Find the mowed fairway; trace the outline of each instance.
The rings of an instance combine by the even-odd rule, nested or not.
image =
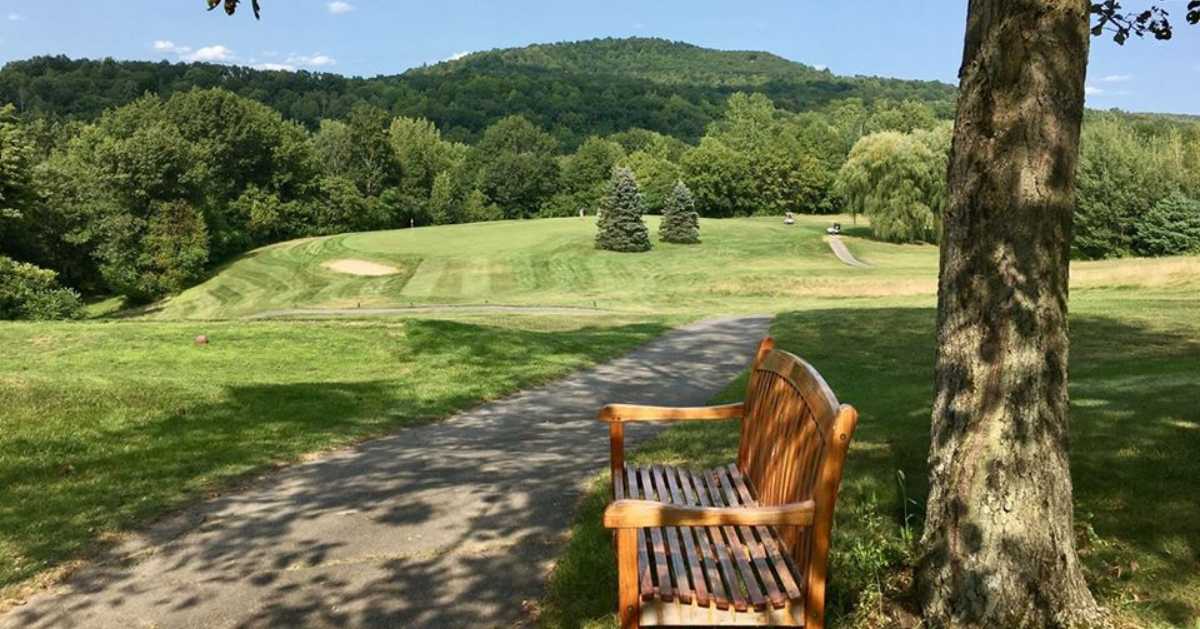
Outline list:
[[[555,219],[474,224],[343,235],[280,244],[255,251],[229,265],[209,281],[165,303],[155,317],[201,319],[241,317],[290,308],[380,308],[435,304],[574,306],[639,313],[658,312],[686,313],[772,311],[783,301],[800,298],[929,295],[934,290],[936,251],[933,247],[899,246],[852,238],[851,249],[875,268],[854,270],[836,259],[823,239],[825,228],[838,217],[806,218],[789,228],[778,217],[702,221],[703,244],[688,246],[658,243],[651,253],[632,255],[595,250],[595,219]],[[399,274],[381,277],[365,277],[335,272],[322,265],[330,260],[358,259],[397,267]],[[657,231],[658,217],[646,218],[653,235]]]
[[[595,219],[553,219],[472,224],[341,235],[282,243],[254,251],[227,265],[206,282],[151,309],[155,319],[229,319],[261,315],[278,316],[292,309],[371,309],[419,306],[473,306],[576,307],[635,314],[675,314],[691,316],[718,313],[777,312],[800,302],[819,300],[873,304],[880,298],[931,304],[936,291],[937,247],[928,245],[896,245],[870,240],[866,226],[851,227],[849,217],[801,217],[794,227],[774,217],[702,221],[703,244],[686,246],[655,242],[654,251],[641,254],[613,253],[594,249]],[[1073,265],[1073,291],[1137,287],[1159,292],[1186,286],[1200,274],[1198,258],[1078,262]],[[871,267],[853,268],[837,260],[825,239],[824,228],[837,219],[849,228],[843,238],[852,253]],[[386,265],[397,270],[393,275],[363,276],[331,270],[328,263],[350,260]],[[657,233],[658,217],[646,217],[652,234]]]

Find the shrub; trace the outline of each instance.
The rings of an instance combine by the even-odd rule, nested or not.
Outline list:
[[[695,244],[700,242],[699,219],[692,194],[683,181],[678,181],[667,201],[659,234],[662,241],[680,244]]]
[[[627,168],[618,168],[614,170],[608,194],[601,204],[596,247],[600,249],[623,252],[640,252],[650,250],[652,246],[649,237],[647,228],[642,219],[643,209],[642,198],[632,171]]]
[[[0,256],[0,319],[10,320],[17,319],[42,320],[78,318],[82,313],[82,307],[78,293],[71,289],[61,287],[57,280],[57,273],[28,264],[19,262],[4,256]]]
[[[497,205],[490,202],[484,193],[475,188],[467,197],[464,208],[464,213],[468,222],[487,222],[504,220],[504,214],[501,208]]]
[[[1137,254],[1145,256],[1166,256],[1200,252],[1200,202],[1177,193],[1160,201],[1137,222],[1134,249]]]
[[[154,202],[148,220],[125,214],[116,214],[105,223],[105,233],[97,252],[101,273],[109,287],[136,302],[147,302],[184,289],[203,277],[210,254],[209,233],[201,213],[185,201]]]

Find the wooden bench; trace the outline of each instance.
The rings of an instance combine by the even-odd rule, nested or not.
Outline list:
[[[604,526],[615,530],[619,583],[619,619],[624,629],[646,626],[734,626],[763,625],[824,627],[826,577],[832,518],[846,454],[857,422],[857,410],[839,402],[819,374],[806,362],[787,352],[776,350],[770,337],[758,347],[744,403],[698,408],[672,408],[613,404],[601,410],[598,418],[609,424],[614,501],[604,512]],[[738,462],[702,472],[667,466],[638,466],[624,463],[624,424],[629,422],[724,420],[742,418]]]

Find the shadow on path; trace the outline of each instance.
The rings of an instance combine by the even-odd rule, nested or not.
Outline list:
[[[559,548],[586,480],[605,466],[607,458],[607,430],[592,418],[600,404],[613,401],[685,405],[704,404],[744,368],[758,339],[767,333],[769,317],[751,317],[704,322],[671,332],[623,358],[429,426],[413,428],[276,473],[240,493],[208,502],[122,546],[106,561],[84,568],[56,592],[43,593],[0,620],[0,627],[134,627],[401,626],[411,627],[510,626],[522,620],[522,601],[538,599],[545,574]],[[631,430],[629,448],[655,429]]]

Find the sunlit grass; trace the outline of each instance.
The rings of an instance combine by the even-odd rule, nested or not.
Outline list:
[[[1080,548],[1091,586],[1124,626],[1192,627],[1200,620],[1200,506],[1195,489],[1200,473],[1200,406],[1195,402],[1200,380],[1200,298],[1194,293],[1166,298],[1121,299],[1109,294],[1077,298],[1072,319],[1072,467]],[[835,626],[871,624],[884,596],[904,597],[927,491],[926,465],[932,393],[934,310],[923,306],[842,308],[825,304],[780,315],[772,329],[781,347],[800,353],[819,369],[842,400],[857,405],[862,416],[848,462],[835,525],[829,610]],[[611,626],[616,581],[609,538],[599,525],[608,485],[601,481],[583,503],[570,544],[550,582],[542,623],[551,627]],[[737,424],[672,427],[639,451],[635,458],[703,467],[736,459]],[[722,399],[741,399],[743,382],[734,384]]]
[[[316,451],[430,420],[619,354],[666,330],[667,320],[490,317],[485,321],[400,320],[391,322],[142,324],[137,322],[0,325],[0,537],[0,590],[94,548],[97,540],[141,523],[242,475]],[[207,348],[192,344],[198,333],[210,336]]]

